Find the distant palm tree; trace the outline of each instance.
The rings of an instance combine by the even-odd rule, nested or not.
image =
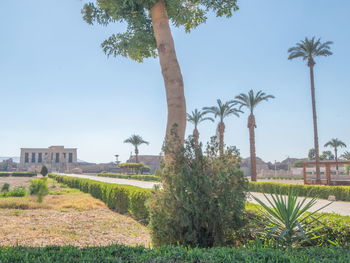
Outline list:
[[[345,143],[340,140],[336,138],[334,138],[332,139],[323,146],[325,147],[329,147],[329,146],[334,148],[335,157],[336,163],[336,169],[338,172],[338,148],[341,147],[339,148],[347,147]]]
[[[251,90],[246,94],[242,93],[235,97],[235,100],[232,101],[232,103],[240,105],[240,109],[243,107],[247,108],[250,112],[250,114],[248,118],[248,122],[247,127],[249,128],[250,144],[250,148],[251,170],[251,180],[256,182],[257,178],[256,161],[255,138],[255,133],[256,123],[254,113],[254,108],[258,105],[263,101],[268,101],[269,99],[276,98],[272,95],[268,95],[262,91],[258,91],[255,95],[253,90]]]
[[[297,58],[301,58],[307,61],[307,64],[310,70],[311,91],[312,105],[313,118],[314,136],[315,160],[316,168],[316,181],[319,185],[321,182],[320,177],[319,154],[318,129],[317,124],[316,101],[314,79],[314,65],[316,64],[314,58],[320,56],[329,56],[333,54],[330,50],[330,46],[334,42],[328,41],[321,44],[321,39],[317,39],[314,37],[310,39],[306,38],[300,42],[295,45],[297,46],[288,49],[289,55],[288,59],[291,60]]]
[[[148,144],[150,143],[146,141],[140,136],[138,135],[133,135],[124,141],[124,143],[128,143],[133,145],[135,149],[135,155],[136,163],[138,163],[139,162],[138,157],[139,152],[138,147],[143,144],[149,145]]]
[[[346,151],[341,155],[341,158],[348,160],[350,160],[350,152]]]
[[[222,155],[224,151],[224,137],[225,127],[224,120],[231,115],[235,115],[235,116],[239,117],[239,113],[242,113],[242,111],[238,109],[234,108],[233,104],[229,102],[223,103],[219,98],[217,101],[217,106],[208,107],[204,107],[203,110],[205,114],[213,114],[215,118],[219,118],[219,121],[217,129],[219,134],[219,147],[220,155]]]
[[[195,145],[198,146],[199,144],[199,134],[198,127],[199,123],[200,123],[207,120],[214,122],[214,119],[210,117],[205,117],[205,112],[196,109],[190,114],[187,113],[187,119],[190,123],[194,124],[193,136]]]

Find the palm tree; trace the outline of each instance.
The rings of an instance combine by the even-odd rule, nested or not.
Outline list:
[[[210,117],[205,117],[205,112],[196,109],[190,114],[187,113],[187,119],[190,123],[194,124],[193,136],[195,145],[198,146],[199,144],[199,132],[197,128],[199,123],[200,123],[207,120],[214,122],[214,119]]]
[[[218,125],[217,130],[219,134],[219,147],[220,155],[223,155],[224,149],[224,137],[225,127],[224,120],[231,115],[235,115],[235,116],[239,117],[239,113],[242,113],[242,111],[235,108],[234,109],[234,104],[233,104],[229,102],[223,103],[219,98],[217,101],[217,106],[208,107],[204,107],[203,110],[204,110],[204,114],[209,114],[207,113],[213,114],[215,118],[219,118],[219,122]]]
[[[235,97],[235,99],[232,103],[240,105],[240,109],[243,107],[247,108],[250,112],[250,114],[248,118],[248,122],[247,127],[249,128],[250,146],[251,171],[251,181],[257,181],[256,161],[255,138],[255,133],[256,123],[254,114],[254,110],[257,105],[263,101],[268,101],[269,99],[276,98],[272,95],[268,95],[260,90],[255,94],[253,90],[251,90],[246,94],[242,93]]]
[[[297,58],[301,58],[306,61],[310,71],[311,92],[313,117],[314,137],[315,158],[316,170],[316,181],[319,185],[321,182],[320,177],[319,154],[318,130],[317,125],[316,102],[314,79],[314,65],[316,64],[314,58],[320,56],[329,56],[333,54],[330,50],[330,46],[334,42],[329,41],[322,43],[321,39],[317,39],[314,37],[311,39],[306,38],[298,43],[293,47],[288,49],[289,55],[288,59],[291,60]]]
[[[338,148],[347,147],[345,143],[340,140],[336,138],[332,138],[331,140],[324,145],[324,147],[329,147],[329,146],[334,148],[335,157],[336,163],[336,169],[338,172]]]
[[[342,158],[346,160],[350,160],[350,152],[346,151],[341,155],[341,159]]]
[[[138,157],[139,152],[138,147],[143,144],[149,145],[148,144],[150,143],[146,141],[140,136],[138,135],[133,135],[124,141],[124,143],[128,143],[133,145],[135,149],[135,155],[136,163],[138,163],[139,162]]]

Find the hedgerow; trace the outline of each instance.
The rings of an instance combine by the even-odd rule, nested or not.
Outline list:
[[[98,176],[105,177],[113,178],[130,179],[145,181],[160,181],[160,177],[159,176],[151,175],[141,175],[143,174],[135,175],[120,174],[114,173],[107,173],[101,172],[103,173],[99,173]]]
[[[151,190],[137,187],[133,186],[112,184],[113,183],[106,183],[87,179],[64,176],[63,175],[49,174],[49,177],[72,188],[76,188],[86,193],[90,193],[94,197],[104,202],[111,209],[123,214],[128,213],[133,217],[139,221],[144,223],[148,222],[148,211],[145,205],[146,200],[151,196]]]
[[[286,194],[291,190],[295,192],[300,196],[320,198],[323,199],[328,199],[329,195],[334,195],[336,198],[336,200],[343,201],[350,201],[350,186],[335,186],[313,185],[292,184],[288,184],[269,182],[249,182],[249,191],[252,192],[273,193]]]
[[[36,173],[32,172],[0,172],[0,177],[7,177],[11,176],[18,177],[32,177],[37,175]]]
[[[114,245],[106,247],[94,247],[80,248],[68,246],[60,247],[52,247],[54,246],[40,248],[24,247],[0,247],[0,262],[3,263],[59,263],[63,262],[68,263],[93,262],[124,263],[207,263],[230,263],[234,262],[245,263],[332,263],[346,263],[350,262],[350,247],[322,248],[307,248],[288,250],[283,250],[268,248],[254,248],[250,249],[244,248],[229,248],[223,247],[219,248],[201,249],[199,248],[189,249],[181,247],[164,247],[156,249],[152,249],[141,247],[133,247],[121,245]]]

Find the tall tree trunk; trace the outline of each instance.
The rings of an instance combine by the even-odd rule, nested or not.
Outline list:
[[[247,125],[249,129],[250,148],[251,169],[251,181],[257,181],[257,177],[256,160],[255,140],[255,127],[256,129],[255,116],[252,114],[250,114],[248,118],[248,125]]]
[[[135,147],[135,159],[136,163],[139,163],[139,161],[138,157],[139,151],[137,147]]]
[[[222,156],[224,152],[224,138],[225,126],[224,122],[220,122],[218,125],[219,139],[219,150],[220,156]]]
[[[315,63],[313,60],[309,60],[308,65],[310,69],[310,76],[311,88],[312,108],[313,118],[314,138],[315,157],[316,175],[316,184],[321,184],[320,170],[319,159],[319,152],[318,131],[317,123],[316,102],[315,88],[314,81],[314,67]]]
[[[182,144],[184,140],[186,125],[186,105],[184,93],[184,84],[179,64],[176,55],[174,43],[169,25],[169,21],[164,0],[159,0],[151,9],[152,22],[154,34],[156,41],[159,58],[166,91],[168,114],[166,135],[166,139],[170,134],[172,129],[175,128],[175,131]]]
[[[337,147],[335,147],[335,154],[336,168],[337,174],[338,172],[338,160]]]
[[[195,146],[198,147],[199,143],[199,132],[197,128],[196,127],[193,131],[193,135],[194,141]]]

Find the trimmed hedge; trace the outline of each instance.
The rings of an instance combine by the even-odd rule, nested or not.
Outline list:
[[[99,173],[98,176],[105,177],[113,178],[130,179],[145,181],[160,181],[160,177],[159,176],[151,175],[141,175],[143,174],[138,175],[116,174],[118,173],[107,173],[101,172],[103,173]]]
[[[7,177],[11,176],[18,177],[32,177],[37,176],[37,174],[33,172],[0,172],[0,177]]]
[[[151,193],[151,189],[145,189],[133,186],[125,185],[119,185],[110,183],[106,183],[87,179],[65,176],[63,175],[49,174],[49,177],[54,179],[59,182],[67,185],[72,188],[76,188],[86,193],[90,193],[94,197],[104,202],[111,209],[123,214],[128,213],[137,220],[141,222],[148,223],[148,211],[145,205],[146,200],[150,197]]]
[[[287,194],[291,190],[297,192],[299,196],[312,197],[324,199],[328,199],[329,195],[334,195],[336,198],[336,200],[343,201],[350,201],[350,186],[334,186],[314,185],[292,184],[288,184],[269,182],[249,182],[249,191],[253,192],[272,193]]]
[[[240,249],[230,248],[222,248],[202,249],[198,248],[192,249],[188,249],[181,247],[165,247],[156,249],[152,249],[141,247],[133,247],[121,245],[114,245],[106,247],[94,247],[80,248],[67,246],[63,247],[54,246],[41,248],[25,247],[0,247],[0,262],[3,263],[59,263],[63,262],[68,263],[88,262],[115,263],[209,263],[231,263],[235,262],[246,263],[332,263],[346,263],[350,262],[350,248],[346,247],[328,248],[323,248],[319,247],[303,249],[283,250],[268,248],[254,248],[250,249],[244,248]]]

